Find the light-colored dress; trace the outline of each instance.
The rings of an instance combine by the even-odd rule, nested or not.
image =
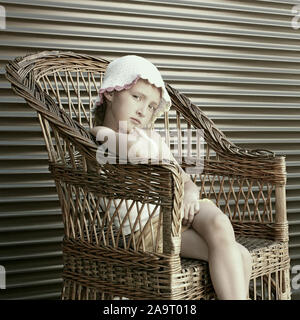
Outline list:
[[[150,216],[155,217],[159,215],[160,210],[160,206],[148,203],[143,203],[139,201],[116,199],[109,199],[104,197],[100,199],[100,204],[103,211],[109,210],[109,214],[111,219],[113,219],[113,225],[118,229],[122,228],[123,234],[127,235],[134,231],[134,232],[143,228],[149,219]],[[152,214],[152,213],[156,207],[156,211]],[[141,212],[139,217],[138,219],[139,212]],[[145,206],[142,208],[143,204]],[[116,214],[117,208],[118,212]]]

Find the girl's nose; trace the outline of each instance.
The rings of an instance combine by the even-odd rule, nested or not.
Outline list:
[[[143,112],[140,110],[138,110],[137,113],[140,117],[143,117]]]
[[[145,116],[146,112],[147,106],[145,103],[144,105],[140,107],[137,111],[137,114],[142,117]]]

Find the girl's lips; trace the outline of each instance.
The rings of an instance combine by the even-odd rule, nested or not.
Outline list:
[[[131,118],[133,117],[129,118],[131,119],[136,122],[136,123],[141,124],[139,120],[135,118]]]

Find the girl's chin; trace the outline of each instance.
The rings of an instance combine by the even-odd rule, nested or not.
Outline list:
[[[141,129],[144,127],[142,125],[134,124],[131,122],[127,122],[127,127],[126,125],[124,126],[119,126],[119,131],[125,133],[129,133],[136,128]]]

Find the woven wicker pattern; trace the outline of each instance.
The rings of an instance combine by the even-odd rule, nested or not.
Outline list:
[[[64,261],[62,299],[110,299],[116,297],[126,297],[130,299],[215,299],[215,294],[209,277],[208,264],[203,261],[180,258],[181,225],[180,211],[183,197],[183,183],[178,165],[174,162],[154,164],[148,163],[106,163],[100,165],[97,161],[97,143],[88,130],[93,124],[92,107],[108,61],[87,55],[57,51],[46,51],[18,58],[6,65],[7,78],[16,94],[24,98],[30,107],[37,111],[49,156],[49,168],[54,178],[61,205],[65,234],[62,246]],[[172,141],[178,142],[176,149],[179,159],[185,159],[184,146],[188,143],[193,146],[192,152],[198,152],[199,145],[195,136],[199,129],[203,130],[204,142],[202,150],[204,169],[191,174],[192,179],[200,187],[200,196],[213,200],[231,220],[238,240],[250,250],[254,261],[250,286],[250,297],[257,299],[290,299],[288,240],[288,227],[286,215],[285,185],[286,181],[285,159],[267,150],[247,150],[234,145],[226,137],[203,112],[186,97],[167,85],[173,103],[170,111],[163,116],[163,128],[160,121],[156,122],[154,129],[165,132],[166,143],[172,148]],[[149,216],[147,225],[138,233],[123,234],[122,228],[116,228],[116,221],[121,227],[134,208],[138,214],[130,227],[133,231],[141,222],[142,213]],[[152,250],[145,250],[146,226],[150,237],[154,227],[153,218],[158,216],[157,237],[152,237]],[[187,172],[196,165],[184,160],[181,165]],[[120,212],[123,203],[127,211],[122,220]],[[187,130],[193,134],[189,139],[183,135]]]

